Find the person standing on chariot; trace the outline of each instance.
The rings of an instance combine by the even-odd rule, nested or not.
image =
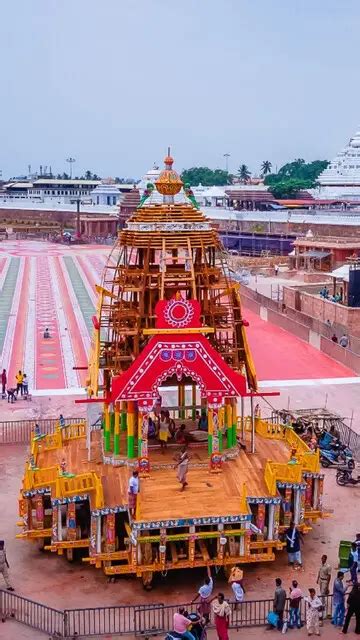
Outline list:
[[[129,480],[128,487],[128,505],[131,516],[134,516],[136,511],[137,497],[140,491],[140,486],[139,475],[138,471],[134,470]]]
[[[186,481],[187,475],[189,462],[189,458],[186,446],[183,446],[181,450],[179,458],[177,464],[178,471],[177,472],[177,477],[182,486],[180,491],[183,491],[188,484],[187,479]]]

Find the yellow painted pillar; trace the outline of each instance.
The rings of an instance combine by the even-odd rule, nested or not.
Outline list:
[[[236,447],[237,441],[237,406],[236,399],[231,399],[232,407],[232,445]]]
[[[208,453],[210,457],[212,453],[213,429],[214,431],[213,414],[213,408],[209,406],[208,411]]]
[[[180,420],[185,418],[185,385],[179,383],[178,388],[178,398],[179,416]]]
[[[192,386],[192,419],[195,420],[196,418],[196,386],[194,383]]]
[[[232,411],[231,398],[226,398],[225,403],[225,419],[227,438],[227,447],[230,448],[233,446],[233,441],[232,418]]]

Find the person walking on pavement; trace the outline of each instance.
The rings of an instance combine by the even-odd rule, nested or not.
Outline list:
[[[332,570],[330,565],[327,561],[327,555],[323,554],[321,558],[321,564],[318,572],[317,583],[319,585],[321,600],[322,600],[323,614],[326,610],[327,598],[325,597],[329,595],[329,587],[331,576],[331,570]],[[323,616],[322,613],[321,620]]]
[[[347,604],[347,608],[344,625],[342,629],[342,633],[345,634],[347,633],[350,621],[353,615],[355,614],[356,620],[355,633],[360,635],[360,586],[357,582],[353,587],[348,597]]]
[[[6,398],[6,394],[7,376],[6,369],[3,369],[2,372],[1,376],[2,392],[2,397],[3,399]]]
[[[14,591],[14,589],[11,584],[9,577],[9,564],[6,556],[5,545],[4,541],[0,539],[0,572],[2,575],[5,582],[6,587],[8,591]]]
[[[299,629],[301,628],[301,621],[300,617],[301,613],[300,609],[301,605],[301,601],[303,597],[303,594],[301,590],[298,586],[297,580],[293,580],[290,589],[289,622],[289,630],[295,627]]]
[[[319,624],[320,622],[319,617],[319,613],[322,607],[321,599],[316,595],[316,592],[314,588],[309,588],[309,595],[304,600],[306,604],[306,624],[308,635],[309,636],[314,634],[320,636]]]
[[[282,581],[280,578],[276,578],[275,582],[276,586],[274,596],[273,608],[274,612],[278,615],[278,619],[277,626],[279,630],[282,630],[283,624],[283,620],[284,612],[286,601],[286,592],[282,585]]]
[[[331,621],[333,625],[342,627],[344,622],[345,608],[345,597],[346,587],[343,582],[344,574],[342,571],[339,571],[333,585],[333,608],[334,606],[332,621]]]
[[[16,394],[18,397],[19,390],[22,396],[23,394],[23,374],[21,370],[19,370],[15,377],[17,386],[16,387]]]
[[[195,603],[200,596],[200,603],[198,609],[199,614],[203,617],[208,625],[210,618],[211,606],[211,597],[213,590],[213,580],[211,574],[211,570],[210,566],[207,566],[207,576],[203,585],[199,589],[197,594],[193,600],[192,600],[191,604]]]

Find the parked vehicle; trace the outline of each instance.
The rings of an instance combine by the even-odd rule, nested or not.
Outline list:
[[[336,476],[336,481],[338,485],[342,486],[351,485],[355,485],[360,484],[360,476],[354,477],[352,477],[352,470],[347,467],[342,467],[338,469]]]
[[[333,466],[334,467],[341,467],[345,466],[349,469],[354,469],[355,463],[353,459],[352,453],[350,449],[343,445],[339,444],[330,449],[320,449],[320,461],[322,466],[326,468]]]

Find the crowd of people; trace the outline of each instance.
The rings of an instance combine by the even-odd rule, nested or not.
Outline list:
[[[12,403],[16,401],[19,395],[25,399],[29,399],[29,393],[28,380],[27,375],[23,371],[19,370],[15,377],[15,387],[9,387],[8,384],[7,372],[4,368],[1,375],[2,399],[7,398],[8,402]]]
[[[327,598],[330,594],[332,568],[326,555],[322,555],[316,582],[317,587],[311,586],[305,593],[296,579],[292,580],[287,591],[280,577],[275,579],[275,588],[272,608],[268,613],[268,630],[277,629],[283,633],[290,629],[301,629],[305,624],[308,636],[320,635],[320,630],[327,615],[328,609]],[[207,566],[207,576],[190,604],[197,603],[197,613],[203,629],[212,620],[215,625],[219,640],[229,640],[229,629],[232,617],[245,598],[242,570],[236,566],[231,571],[229,581],[233,594],[233,599],[227,598],[223,592],[213,595],[214,583],[210,568]],[[357,534],[349,559],[350,578],[346,579],[344,570],[337,571],[332,587],[332,601],[331,624],[341,629],[342,634],[347,634],[352,617],[355,617],[355,633],[360,635],[360,586],[358,582],[358,568],[360,568],[360,534]],[[183,606],[174,614],[173,627],[176,634],[187,640],[202,640],[194,630],[194,613],[190,616]],[[289,556],[289,563],[293,564],[298,556]]]
[[[343,301],[343,294],[342,289],[334,294],[335,295],[330,295],[329,289],[325,285],[319,292],[320,297],[321,297],[328,300],[333,302],[340,303]]]

